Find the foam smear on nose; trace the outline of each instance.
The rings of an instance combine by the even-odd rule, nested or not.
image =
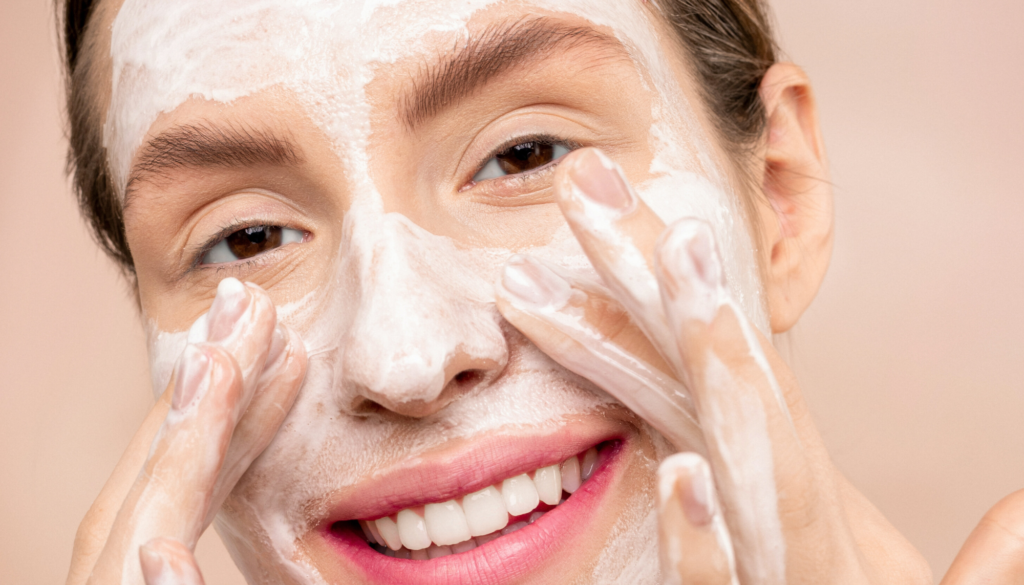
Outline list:
[[[323,334],[329,336],[342,334],[341,346],[344,353],[345,384],[363,387],[394,402],[431,401],[437,398],[446,384],[446,361],[457,355],[482,370],[496,372],[504,366],[507,353],[497,314],[493,310],[493,288],[480,274],[488,272],[468,255],[459,253],[452,240],[430,234],[400,214],[358,210],[346,216],[340,279],[353,284],[338,310],[352,313],[341,326]],[[431,344],[423,345],[425,330],[429,332]]]

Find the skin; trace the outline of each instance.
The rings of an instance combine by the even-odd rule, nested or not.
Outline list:
[[[247,282],[239,316],[218,296],[210,313],[211,337],[190,349],[79,529],[68,583],[158,582],[166,570],[188,584],[202,580],[189,551],[219,510],[224,536],[251,569],[266,571],[285,583],[297,580],[260,538],[264,529],[246,506],[269,488],[262,477],[276,456],[274,437],[298,396],[308,357],[299,338],[312,324],[298,317],[284,327],[275,308],[332,285],[342,221],[354,195],[345,189],[346,165],[289,92],[273,89],[226,104],[192,99],[159,117],[146,136],[198,120],[226,124],[260,120],[265,131],[283,135],[300,148],[301,164],[179,170],[139,183],[124,214],[144,313],[160,331],[183,331],[209,308],[221,279],[231,275]],[[653,341],[627,318],[630,301],[611,292],[590,314],[593,326],[612,342],[689,388],[705,437],[707,461],[694,454],[686,465],[662,466],[660,477],[645,470],[665,438],[651,428],[672,426],[673,420],[642,419],[618,406],[606,406],[573,420],[584,426],[614,423],[631,437],[627,473],[580,547],[543,567],[529,582],[585,582],[630,501],[659,507],[662,550],[663,574],[687,582],[760,582],[758,536],[736,512],[746,492],[728,484],[727,444],[713,431],[731,420],[737,404],[722,399],[741,389],[746,401],[761,405],[769,423],[757,439],[770,447],[775,473],[761,478],[787,495],[779,503],[787,582],[927,582],[931,575],[918,554],[831,464],[790,371],[762,335],[747,336],[746,317],[726,302],[703,322],[685,308],[668,311],[668,337]],[[619,164],[630,184],[650,179],[652,99],[631,61],[578,50],[554,53],[536,67],[505,76],[426,123],[409,129],[392,115],[400,80],[420,65],[416,56],[387,66],[366,88],[373,132],[368,148],[370,173],[388,211],[398,212],[429,233],[450,238],[463,249],[525,250],[548,243],[567,223],[605,285],[614,291],[615,271],[601,270],[608,243],[588,238],[566,186],[575,173],[605,180],[591,150],[583,150],[524,180],[497,180],[463,189],[492,146],[514,124],[545,126],[548,131],[600,149]],[[722,144],[712,143],[712,155],[735,183],[754,178],[749,194],[772,333],[792,327],[816,294],[828,264],[832,240],[832,197],[813,95],[807,77],[795,66],[779,63],[768,72],[760,89],[768,114],[767,132],[750,159],[730,161]],[[357,425],[366,408],[379,409],[405,432],[380,437],[366,455],[378,457],[373,467],[348,467],[351,490],[380,470],[399,469],[415,438],[432,436],[431,421],[480,400],[500,400],[515,368],[501,369],[542,351],[566,368],[550,375],[573,381],[557,328],[522,310],[498,287],[507,355],[452,354],[446,362],[443,391],[404,401],[343,378],[338,389],[344,401],[337,425]],[[312,234],[312,238],[261,255],[252,263],[194,268],[195,252],[230,220],[247,215]],[[637,248],[657,282],[666,309],[694,286],[693,275],[669,260],[664,223],[642,203],[617,228]],[[296,558],[330,582],[360,582],[311,530],[296,543]],[[515,89],[528,86],[575,97],[560,108],[525,107]],[[686,64],[674,46],[665,46],[681,87],[699,104]],[[177,380],[199,360],[211,363],[212,380],[201,389]],[[470,144],[458,142],[462,127],[495,110],[512,115],[483,123]],[[469,393],[456,383],[459,372],[485,371],[485,392]],[[384,347],[348,365],[347,373],[387,366]],[[694,491],[708,470],[722,482],[716,495]],[[474,26],[516,12],[514,5],[485,13]],[[692,115],[708,135],[714,134],[707,114],[699,106]],[[100,22],[111,23],[119,5],[101,3]],[[727,376],[705,375],[712,357],[724,364]],[[665,555],[670,548],[708,551],[708,555]],[[342,487],[323,498],[344,502],[350,488]],[[197,465],[196,445],[217,447]],[[589,387],[574,381],[562,392],[587,393]],[[756,348],[767,359],[768,371],[750,357]],[[429,320],[409,325],[412,331],[430,330]],[[602,388],[626,401],[623,388]],[[773,384],[781,388],[784,404],[773,394]],[[715,252],[699,262],[721,262]]]

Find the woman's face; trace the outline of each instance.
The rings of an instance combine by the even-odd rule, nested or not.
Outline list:
[[[113,18],[111,45],[113,81],[104,129],[111,166],[125,199],[125,222],[149,330],[155,389],[161,392],[193,322],[208,309],[220,279],[231,276],[263,286],[277,304],[279,317],[303,335],[310,368],[296,404],[274,441],[246,473],[218,516],[217,527],[251,582],[522,582],[539,583],[658,582],[653,476],[666,444],[653,430],[587,382],[559,367],[503,321],[494,306],[493,286],[507,257],[523,251],[576,272],[592,272],[552,198],[553,165],[572,148],[596,146],[621,165],[639,193],[663,217],[701,216],[715,227],[733,294],[756,324],[766,327],[757,262],[730,164],[712,134],[684,60],[646,1],[366,0],[126,1]],[[596,470],[573,495],[521,530],[474,539],[479,548],[430,561],[399,562],[369,547],[357,521],[410,518],[428,504],[455,501],[471,526],[487,524],[488,489],[471,504],[462,496],[504,484],[505,501],[517,490],[504,480],[582,456],[594,446],[598,453]],[[443,522],[427,514],[428,533],[444,534]],[[530,517],[510,511],[510,525]]]

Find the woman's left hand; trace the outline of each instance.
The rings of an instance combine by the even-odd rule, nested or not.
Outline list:
[[[812,421],[792,373],[771,345],[731,300],[710,226],[697,220],[683,219],[668,228],[630,189],[621,171],[598,151],[587,149],[569,155],[558,167],[555,185],[556,198],[573,232],[603,281],[596,283],[565,274],[530,257],[511,258],[498,289],[498,306],[504,317],[558,363],[597,384],[643,418],[683,452],[666,459],[659,470],[660,542],[665,582],[772,584],[791,583],[931,583],[930,571],[919,554],[835,468]]]

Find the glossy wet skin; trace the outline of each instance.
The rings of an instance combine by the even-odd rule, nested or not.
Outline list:
[[[255,157],[242,164],[186,165],[138,174],[147,147],[136,152],[125,222],[136,266],[143,310],[155,332],[182,332],[208,308],[219,280],[230,275],[267,289],[286,322],[303,334],[310,349],[310,375],[288,423],[231,496],[217,524],[251,576],[267,570],[275,579],[357,582],[314,530],[371,475],[406,464],[410,457],[439,457],[496,434],[545,435],[567,424],[583,429],[610,424],[628,443],[625,479],[614,486],[610,501],[578,546],[547,566],[537,581],[586,582],[608,579],[633,564],[657,562],[623,552],[631,546],[652,547],[656,536],[649,511],[660,438],[629,413],[598,396],[586,382],[560,369],[503,322],[486,296],[505,259],[515,251],[530,251],[577,268],[585,264],[551,195],[551,166],[513,177],[472,181],[498,150],[530,140],[570,147],[597,146],[619,163],[636,186],[650,181],[657,148],[651,133],[660,99],[651,92],[649,79],[607,28],[593,26],[577,15],[500,4],[473,15],[469,31],[507,30],[527,12],[550,28],[573,27],[595,31],[586,42],[554,46],[508,69],[462,97],[413,121],[406,115],[418,74],[448,53],[459,33],[438,33],[423,46],[392,63],[374,64],[365,91],[370,131],[362,154],[358,143],[340,143],[288,88],[277,87],[226,103],[192,99],[161,115],[147,132],[147,144],[190,127],[193,134],[231,133],[268,138],[282,148],[276,159]],[[275,225],[302,232],[303,239],[240,262],[203,264],[218,240],[245,227]],[[719,183],[730,167],[712,140],[680,146],[693,156],[679,164]],[[675,48],[666,42],[664,52],[688,101],[673,103],[697,129],[709,127]],[[416,375],[393,371],[395,343],[408,350],[446,347],[442,361],[424,359]],[[410,239],[384,237],[402,230],[411,221]],[[280,572],[285,555],[300,563]],[[375,297],[408,304],[374,304]],[[368,163],[365,169],[352,162],[361,155]],[[156,343],[155,354],[171,351]],[[745,226],[740,217],[728,229]]]

